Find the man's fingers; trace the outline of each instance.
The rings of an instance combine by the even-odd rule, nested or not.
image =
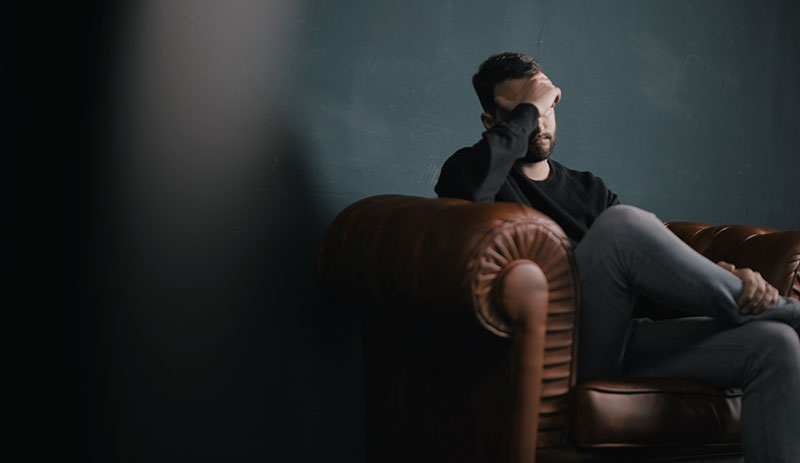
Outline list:
[[[764,283],[766,288],[763,297],[755,309],[754,308],[753,314],[758,314],[762,312],[768,308],[773,306],[777,304],[779,300],[780,296],[776,288],[772,286],[765,281]]]
[[[716,263],[718,265],[726,270],[730,272],[732,272],[736,269],[734,265],[724,261],[720,261]]]
[[[737,272],[737,276],[741,279],[744,284],[744,288],[742,288],[742,293],[739,297],[739,306],[743,306],[748,303],[755,293],[755,287],[753,286],[754,280],[753,282],[752,271],[748,269],[741,269]]]
[[[560,102],[562,96],[562,92],[560,88],[558,87],[554,87],[556,91],[556,94],[554,99],[553,106],[558,103]]]
[[[529,78],[521,90],[521,101],[532,103],[536,106],[540,114],[544,114],[548,110],[560,101],[562,97],[561,89],[555,86],[549,78],[543,72],[539,71]]]
[[[741,311],[745,314],[752,314],[756,315],[762,312],[767,308],[777,304],[780,296],[776,288],[769,284],[760,273],[747,270],[746,274],[741,276],[745,284],[745,290],[743,290],[743,299],[746,294],[753,294],[743,302]]]
[[[776,288],[770,285],[770,297],[768,306],[774,306],[779,302],[780,298],[780,294]]]
[[[760,313],[761,310],[763,310],[760,305],[763,298],[766,292],[766,283],[757,272],[753,272],[753,278],[754,282],[755,290],[751,299],[748,304],[749,308],[749,313],[754,314]]]
[[[541,71],[537,71],[532,77],[531,75],[531,80],[549,83],[552,84],[552,82],[546,74]]]
[[[500,96],[496,96],[495,99],[495,103],[500,107],[508,111],[512,111],[516,105],[515,106],[514,102],[507,98]]]
[[[764,311],[767,306],[768,301],[769,297],[769,291],[768,284],[756,273],[758,277],[757,290],[755,295],[753,299],[750,304],[751,306],[751,313],[756,315]]]
[[[738,303],[743,313],[749,313],[749,303],[755,294],[756,288],[755,282],[752,274],[753,272],[748,269],[740,269],[738,275],[744,282],[742,293],[739,298]]]
[[[760,273],[749,269],[737,269],[727,262],[721,261],[716,264],[727,269],[733,268],[732,272],[743,281],[743,286],[742,293],[737,301],[740,307],[740,313],[747,315],[752,314],[756,315],[762,312],[767,308],[777,304],[780,296],[776,288],[769,284]]]

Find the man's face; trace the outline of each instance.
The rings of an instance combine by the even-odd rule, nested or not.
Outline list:
[[[548,159],[553,151],[557,137],[557,131],[554,107],[550,107],[544,114],[540,114],[538,121],[538,127],[530,135],[529,139],[527,156],[524,158],[524,162],[536,162]],[[523,85],[531,78],[525,77],[523,78],[506,80],[500,83],[495,86],[495,96],[500,96],[512,101],[519,101],[521,92]],[[508,112],[498,106],[496,109],[495,119],[496,123],[501,122],[510,116]]]

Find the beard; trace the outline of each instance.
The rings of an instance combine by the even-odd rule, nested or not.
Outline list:
[[[523,162],[528,163],[533,163],[547,160],[551,155],[554,149],[556,142],[556,132],[546,134],[533,133],[529,139],[528,150]],[[544,146],[542,146],[537,139],[545,139],[550,141]]]

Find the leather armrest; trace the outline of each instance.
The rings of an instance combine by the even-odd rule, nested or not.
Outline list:
[[[323,285],[337,293],[395,307],[401,306],[429,311],[449,310],[459,316],[476,317],[484,327],[499,336],[510,337],[518,320],[501,305],[493,286],[512,263],[522,260],[532,261],[541,268],[547,281],[552,313],[554,301],[574,313],[577,306],[577,281],[570,243],[558,225],[548,217],[530,208],[510,203],[477,203],[447,198],[433,199],[395,195],[382,195],[361,200],[348,207],[337,216],[323,238],[318,256],[317,271]]]
[[[709,226],[705,224],[686,222],[672,222],[667,225],[674,233],[696,250],[715,262],[723,260],[742,268],[750,268],[759,272],[771,284],[777,288],[781,295],[800,299],[800,231],[778,231],[766,228],[743,225]]]
[[[509,461],[534,461],[536,448],[565,444],[569,388],[575,383],[575,346],[578,298],[578,279],[570,243],[556,222],[531,208],[511,203],[473,203],[461,200],[387,195],[363,199],[338,214],[322,239],[316,267],[322,284],[339,296],[363,302],[367,323],[365,375],[375,394],[368,396],[372,435],[368,459],[384,461],[417,461],[420,455],[436,460],[434,449],[446,449],[446,456],[459,461],[490,459]],[[477,338],[472,330],[460,329],[467,323],[493,335]],[[421,428],[429,430],[408,439],[407,430]]]

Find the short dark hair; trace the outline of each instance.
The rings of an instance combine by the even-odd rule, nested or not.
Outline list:
[[[541,69],[537,61],[521,53],[503,52],[491,56],[481,64],[478,71],[472,78],[472,82],[484,111],[494,116],[497,106],[494,100],[495,96],[494,91],[496,85],[506,80],[532,76]]]

